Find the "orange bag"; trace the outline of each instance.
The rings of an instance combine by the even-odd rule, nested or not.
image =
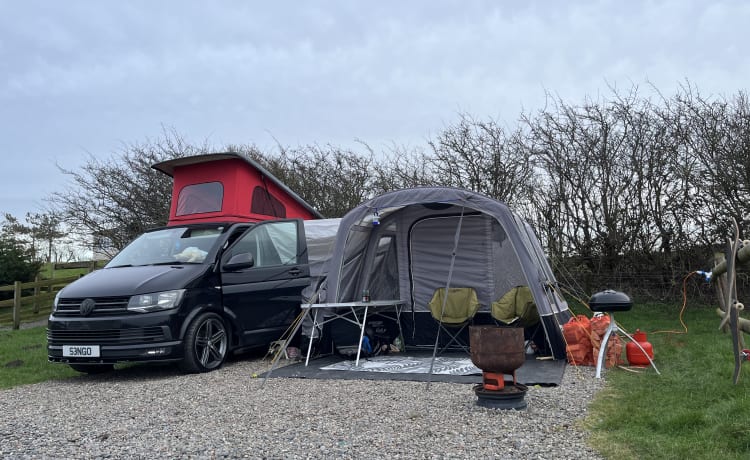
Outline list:
[[[592,334],[591,338],[592,346],[593,360],[595,366],[598,357],[602,341],[610,324],[610,317],[606,315],[593,316],[590,321]],[[607,350],[605,356],[605,367],[612,367],[623,363],[622,354],[622,342],[618,334],[614,333],[610,336],[607,346]]]
[[[607,350],[605,358],[605,367],[611,367],[624,364],[623,357],[622,359],[623,344],[621,339],[619,335],[614,334],[610,338],[607,345]]]
[[[577,315],[569,320],[563,327],[563,333],[566,344],[567,357],[570,364],[575,365],[593,365],[594,362],[591,339],[591,327],[590,320],[584,315]]]

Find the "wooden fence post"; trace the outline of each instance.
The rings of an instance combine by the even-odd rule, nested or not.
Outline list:
[[[22,291],[21,286],[22,283],[19,281],[14,282],[14,299],[12,316],[13,318],[13,323],[12,328],[17,331],[20,328],[21,298]]]

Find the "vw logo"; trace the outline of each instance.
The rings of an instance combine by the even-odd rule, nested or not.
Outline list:
[[[80,313],[82,316],[86,316],[90,315],[95,308],[96,304],[97,303],[93,300],[95,299],[87,298],[81,303],[80,308]]]

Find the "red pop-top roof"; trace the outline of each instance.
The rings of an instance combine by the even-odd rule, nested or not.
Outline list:
[[[168,225],[173,225],[213,221],[230,222],[254,222],[282,218],[291,218],[314,219],[323,217],[320,213],[255,161],[234,153],[217,153],[178,158],[155,164],[151,167],[174,178],[169,220]]]

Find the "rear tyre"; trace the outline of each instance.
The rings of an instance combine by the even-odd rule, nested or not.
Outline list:
[[[98,374],[110,372],[114,370],[114,364],[72,364],[72,363],[68,365],[74,370],[78,372],[90,374]]]
[[[184,347],[184,357],[179,367],[184,371],[192,373],[207,372],[219,368],[223,363],[227,354],[229,340],[228,333],[224,321],[219,315],[210,312],[201,314],[191,322],[185,334]]]

